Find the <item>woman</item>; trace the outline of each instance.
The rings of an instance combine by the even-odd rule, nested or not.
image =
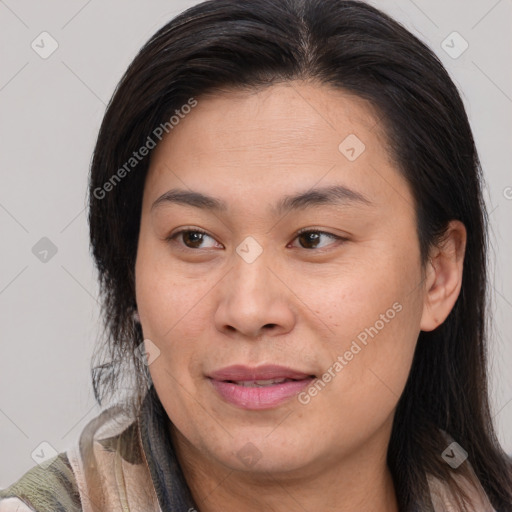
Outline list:
[[[79,445],[34,468],[1,494],[0,510],[278,511],[303,510],[356,511],[512,511],[511,464],[497,442],[489,410],[486,369],[486,213],[481,194],[481,171],[468,120],[457,89],[434,54],[399,24],[364,2],[331,0],[217,0],[198,4],[167,24],[144,46],[127,71],[109,104],[98,138],[90,175],[90,236],[103,294],[108,345],[93,378],[99,404],[119,396],[123,378],[135,377],[131,400],[108,408],[84,428]]]

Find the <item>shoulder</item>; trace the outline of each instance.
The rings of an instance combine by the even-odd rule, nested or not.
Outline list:
[[[142,503],[155,505],[156,498],[141,445],[138,424],[122,407],[114,406],[102,412],[90,421],[81,432],[78,442],[67,451],[59,454],[40,465],[34,466],[9,487],[0,491],[0,512],[86,512],[94,510],[107,510],[114,512],[125,510],[124,506],[127,502],[134,506],[131,510],[159,510],[155,507],[145,509]]]
[[[16,511],[23,512],[27,510],[45,510],[77,512],[81,510],[81,506],[78,488],[67,454],[63,452],[45,462],[44,465],[38,465],[33,467],[14,483],[5,489],[0,491],[0,512],[9,511]]]

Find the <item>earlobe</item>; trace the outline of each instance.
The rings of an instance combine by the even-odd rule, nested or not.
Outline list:
[[[431,257],[426,270],[424,304],[420,327],[421,331],[432,331],[445,321],[453,307],[459,295],[462,283],[463,265],[466,243],[466,228],[462,222],[454,220],[448,224],[447,229],[441,243],[435,248],[435,252]]]

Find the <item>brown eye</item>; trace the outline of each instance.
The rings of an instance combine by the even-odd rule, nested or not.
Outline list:
[[[175,233],[166,239],[175,243],[176,238],[181,238],[182,241],[186,248],[193,249],[202,249],[208,247],[202,247],[201,244],[206,240],[204,239],[209,238],[215,242],[213,238],[209,236],[206,232],[198,229],[184,229]]]
[[[195,248],[199,248],[198,246],[201,244],[205,235],[203,233],[195,231],[184,231],[186,232],[182,232],[182,239],[187,246],[190,247]]]
[[[322,242],[322,237],[326,238],[330,238],[332,240],[339,240],[343,241],[347,240],[331,233],[326,232],[317,230],[301,230],[295,239],[299,240],[302,248],[311,249],[322,248],[326,246],[320,246],[321,240]]]

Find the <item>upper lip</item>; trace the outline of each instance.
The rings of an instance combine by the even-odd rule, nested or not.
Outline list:
[[[236,381],[250,381],[286,378],[298,380],[314,376],[310,373],[306,373],[286,367],[277,365],[267,365],[256,367],[251,367],[243,365],[233,365],[211,372],[208,376],[215,380],[223,381],[227,380]]]

